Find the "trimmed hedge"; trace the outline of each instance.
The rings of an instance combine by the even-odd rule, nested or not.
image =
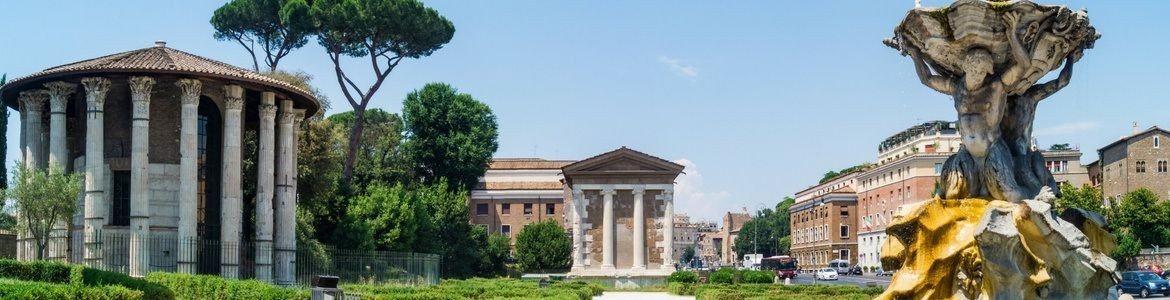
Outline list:
[[[877,287],[867,288],[861,288],[851,285],[787,285],[765,284],[740,284],[734,285],[713,284],[709,285],[699,285],[694,287],[694,294],[697,300],[748,299],[785,299],[808,300],[839,299],[871,299],[881,293],[882,289]]]
[[[8,279],[0,279],[0,298],[5,299],[74,299],[103,300],[107,299],[116,300],[134,300],[143,299],[143,292],[116,285],[101,286],[95,287],[43,282],[24,281]]]
[[[746,270],[742,272],[740,283],[758,283],[767,284],[774,283],[774,273],[767,271],[760,271]]]
[[[262,299],[309,299],[310,295],[309,291],[305,289],[282,288],[255,280],[229,280],[217,276],[203,275],[194,275],[171,273],[150,273],[145,279],[151,283],[159,285],[173,292],[174,297],[180,299],[228,299],[226,298],[255,300]]]
[[[174,299],[174,295],[165,287],[140,279],[134,278],[124,274],[88,268],[81,265],[72,265],[59,262],[43,261],[22,262],[8,259],[0,259],[0,278],[5,278],[28,281],[58,284],[67,284],[75,286],[97,287],[115,285],[142,292],[139,298],[151,300],[161,299],[159,300]]]
[[[730,284],[735,283],[735,269],[725,268],[712,273],[709,278],[709,283],[720,284]]]
[[[440,285],[427,287],[413,287],[398,285],[348,285],[341,287],[348,293],[354,293],[361,294],[362,299],[377,299],[410,300],[419,299],[432,300],[461,299],[544,299],[587,300],[600,293],[605,289],[598,285],[581,282],[552,282],[547,288],[540,288],[538,282],[509,279],[470,279],[466,280],[445,280]]]
[[[667,290],[670,294],[679,295],[694,295],[696,284],[688,283],[673,282],[667,284]]]
[[[698,280],[698,275],[696,272],[688,271],[676,271],[668,276],[667,281],[669,283],[696,283]]]

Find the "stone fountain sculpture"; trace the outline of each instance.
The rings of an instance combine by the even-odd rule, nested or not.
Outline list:
[[[1117,245],[1101,215],[1077,209],[1068,209],[1058,216],[1052,209],[1052,200],[1059,196],[1058,188],[1039,151],[1032,147],[1031,130],[1038,103],[1068,85],[1074,65],[1099,37],[1084,11],[1073,11],[1065,7],[1040,5],[1026,0],[1007,1],[959,0],[945,8],[914,8],[884,43],[910,57],[923,84],[954,99],[963,147],[946,161],[935,200],[900,207],[886,230],[890,237],[882,247],[881,258],[884,269],[899,269],[880,299],[1104,299],[1117,279],[1116,262],[1108,256]],[[1049,82],[1038,83],[1046,74],[1060,68],[1059,76]]]

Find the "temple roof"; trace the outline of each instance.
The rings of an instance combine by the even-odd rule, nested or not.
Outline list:
[[[266,76],[253,71],[165,46],[165,42],[157,42],[154,47],[140,49],[108,55],[49,68],[29,75],[11,80],[0,88],[0,98],[9,103],[14,103],[18,92],[34,86],[38,88],[41,84],[79,75],[95,75],[105,73],[140,74],[158,73],[217,78],[233,81],[239,81],[274,88],[282,92],[295,101],[306,100],[311,107],[296,106],[300,108],[305,108],[307,117],[320,109],[320,103],[309,92],[283,81]]]

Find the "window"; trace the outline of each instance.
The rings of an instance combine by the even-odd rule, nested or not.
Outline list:
[[[533,204],[531,203],[524,203],[523,210],[524,215],[529,215],[533,214]]]
[[[1068,168],[1068,161],[1045,161],[1046,167],[1051,173],[1062,173],[1067,172]],[[1144,162],[1142,162],[1143,168],[1144,170]]]
[[[1144,173],[1146,170],[1146,162],[1141,160],[1135,162],[1135,172],[1138,173]]]
[[[501,225],[501,228],[500,233],[505,236],[510,237],[511,227],[510,225]]]
[[[1165,160],[1162,160],[1158,161],[1157,169],[1159,173],[1166,173],[1168,170],[1167,161]]]
[[[546,204],[545,213],[547,215],[551,215],[555,214],[555,204],[551,203],[547,203],[549,204]]]
[[[488,213],[488,204],[486,203],[480,203],[476,205],[476,214],[479,215],[487,215]]]
[[[510,203],[504,203],[502,204],[501,205],[501,213],[505,215],[511,214],[510,213]]]
[[[1155,148],[1159,148],[1160,146],[1160,137],[1158,136],[1154,136],[1153,139],[1153,147]]]
[[[108,225],[121,226],[129,226],[130,224],[130,172],[126,171],[113,171],[113,185],[112,194],[113,198],[111,202],[111,219]]]
[[[849,232],[849,226],[847,225],[840,225],[840,238],[844,239],[848,239],[850,237]]]
[[[847,207],[841,207],[840,212],[840,216],[843,217],[848,217],[849,213],[849,211]]]
[[[848,249],[840,249],[839,252],[840,256],[839,257],[840,260],[844,260],[849,261],[850,259],[850,250]]]
[[[942,173],[943,165],[942,163],[935,163],[934,168],[935,173],[936,175],[940,175]]]

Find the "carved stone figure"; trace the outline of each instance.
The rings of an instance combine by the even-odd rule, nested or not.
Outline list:
[[[1090,212],[1076,210],[1059,217],[1051,209],[1051,202],[1060,192],[1040,153],[1032,145],[1032,126],[1039,102],[1070,84],[1073,66],[1099,37],[1083,10],[1075,12],[1064,7],[1039,5],[1029,1],[959,0],[945,8],[913,8],[885,44],[911,57],[921,83],[952,98],[957,113],[963,146],[944,163],[936,200],[901,207],[889,225],[881,259],[885,269],[900,269],[879,299],[924,298],[980,299],[1103,298],[1116,278],[1116,262],[1106,256],[1116,243],[1104,228],[1103,218]],[[1057,79],[1037,85],[1039,79],[1064,65]]]

